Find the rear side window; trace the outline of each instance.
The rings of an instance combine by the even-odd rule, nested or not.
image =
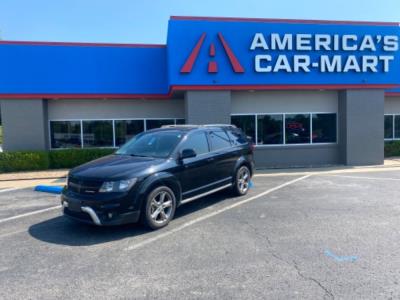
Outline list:
[[[246,144],[248,143],[248,139],[240,129],[233,129],[227,131],[229,137],[234,145],[241,145]]]
[[[218,130],[210,132],[211,147],[212,151],[214,151],[225,148],[231,147],[231,144],[228,136],[225,131],[221,130]]]
[[[186,149],[192,149],[197,153],[195,154],[199,155],[210,152],[209,151],[209,147],[207,139],[205,132],[198,132],[192,134],[188,136],[187,140],[182,144],[181,150]]]

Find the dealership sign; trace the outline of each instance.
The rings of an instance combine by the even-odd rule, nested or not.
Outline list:
[[[315,85],[371,85],[400,84],[399,26],[391,24],[370,24],[298,23],[286,23],[270,21],[241,21],[173,19],[169,23],[168,44],[168,65],[170,85]]]
[[[342,72],[344,73],[352,71],[357,73],[362,72],[372,72],[376,73],[381,72],[388,73],[390,69],[391,64],[394,60],[394,54],[399,50],[398,39],[396,35],[379,36],[365,35],[359,38],[357,35],[319,34],[286,34],[272,33],[266,37],[263,33],[256,33],[253,38],[250,48],[251,51],[260,49],[267,54],[259,54],[255,55],[254,64],[254,71],[258,73],[281,72],[303,72],[310,73],[312,68],[316,69],[320,72]],[[300,53],[309,51],[316,52],[328,52],[333,53],[343,51],[347,53],[354,52],[361,53],[360,56],[353,55],[331,54],[333,55],[323,54],[317,56],[317,60],[313,62],[310,55]],[[296,51],[299,53],[289,57],[286,55],[278,54],[275,56],[268,54],[270,50],[277,51]]]

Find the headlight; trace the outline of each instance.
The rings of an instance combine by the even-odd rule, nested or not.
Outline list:
[[[123,192],[127,191],[137,182],[137,178],[133,178],[131,179],[116,181],[104,182],[99,190],[100,193],[117,192]]]

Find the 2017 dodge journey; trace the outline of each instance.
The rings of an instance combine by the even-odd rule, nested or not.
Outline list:
[[[253,144],[240,129],[230,125],[176,125],[148,131],[141,133],[128,142],[113,154],[93,161],[72,169],[69,174],[67,185],[64,189],[61,198],[64,215],[77,220],[98,225],[115,225],[140,221],[152,229],[156,229],[166,226],[174,216],[176,208],[180,205],[224,189],[230,189],[237,195],[245,195],[248,191],[253,170]]]

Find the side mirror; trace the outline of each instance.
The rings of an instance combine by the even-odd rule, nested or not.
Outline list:
[[[195,157],[196,157],[197,154],[196,153],[193,149],[186,149],[182,150],[180,157],[181,160],[184,159]]]

